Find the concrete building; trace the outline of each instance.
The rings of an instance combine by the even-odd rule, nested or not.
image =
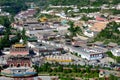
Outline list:
[[[120,56],[120,47],[116,47],[116,48],[111,49],[112,54],[115,56]]]
[[[89,30],[85,30],[84,33],[85,36],[92,37],[94,36],[94,32],[93,32]]]
[[[4,26],[0,24],[0,29],[3,28],[4,28]]]
[[[17,20],[24,19],[29,17],[33,17],[33,16],[36,12],[36,10],[34,9],[29,9],[25,11],[21,11],[19,14],[18,13],[15,17],[16,22]]]
[[[72,46],[76,47],[80,47],[81,45],[81,47],[86,46],[86,42],[81,40],[76,40],[72,41]]]
[[[117,10],[120,10],[120,5],[119,3],[116,7]]]
[[[65,50],[61,47],[57,47],[53,45],[53,46],[42,43],[38,42],[40,43],[34,42],[28,42],[28,46],[33,49],[34,52],[38,55],[48,55],[53,54],[53,55],[57,54],[61,54],[63,50],[64,51]]]
[[[68,47],[70,48],[66,47],[68,48],[64,47],[67,49],[71,52],[76,53],[81,56],[81,57],[86,59],[89,60],[95,60],[100,59],[104,57],[104,53],[108,50],[107,49],[99,47],[92,47],[80,48]]]
[[[99,47],[95,47],[93,48],[85,48],[81,50],[82,52],[82,54],[80,54],[82,58],[86,58],[88,60],[95,60],[100,59],[104,57],[104,55],[103,55],[107,50],[104,49]]]

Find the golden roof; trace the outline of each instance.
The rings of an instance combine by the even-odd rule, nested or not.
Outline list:
[[[16,48],[17,47],[21,47],[22,48],[26,46],[26,45],[18,43],[19,44],[12,45]]]
[[[39,19],[41,22],[46,22],[47,20],[47,18],[45,17],[43,17]]]

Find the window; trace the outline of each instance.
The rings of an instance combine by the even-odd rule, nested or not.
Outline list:
[[[11,67],[15,66],[14,65],[13,62],[10,66]]]
[[[28,65],[28,63],[25,63],[24,66],[27,67]]]
[[[17,63],[17,67],[20,67],[22,65],[18,64]]]

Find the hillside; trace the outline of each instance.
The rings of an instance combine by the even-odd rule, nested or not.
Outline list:
[[[48,0],[50,4],[55,5],[73,5],[84,6],[88,6],[90,5],[95,6],[99,6],[103,4],[116,4],[120,3],[120,0]]]
[[[102,41],[106,44],[110,42],[118,43],[120,46],[120,32],[119,27],[120,29],[120,24],[119,24],[115,22],[109,22],[111,23],[107,24],[107,27],[98,34],[97,37],[95,37],[94,41]]]
[[[42,6],[46,5],[46,1],[48,0],[0,0],[0,6],[2,6],[2,9],[5,11],[9,12],[14,15],[21,11],[21,10],[25,10],[29,7],[31,6],[29,5],[28,7],[27,3],[34,2],[32,3],[36,3],[34,4],[38,6]]]
[[[13,14],[15,14],[22,10],[26,10],[29,6],[26,4],[30,2],[36,3],[34,4],[41,8],[44,8],[50,4],[53,5],[71,5],[86,6],[91,6],[89,5],[95,6],[99,6],[103,4],[112,4],[112,5],[120,3],[120,0],[0,0],[0,6],[4,6],[3,10],[9,12]]]

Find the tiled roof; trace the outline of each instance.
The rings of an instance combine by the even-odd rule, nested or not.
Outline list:
[[[98,16],[96,18],[97,21],[108,21],[106,19]]]

